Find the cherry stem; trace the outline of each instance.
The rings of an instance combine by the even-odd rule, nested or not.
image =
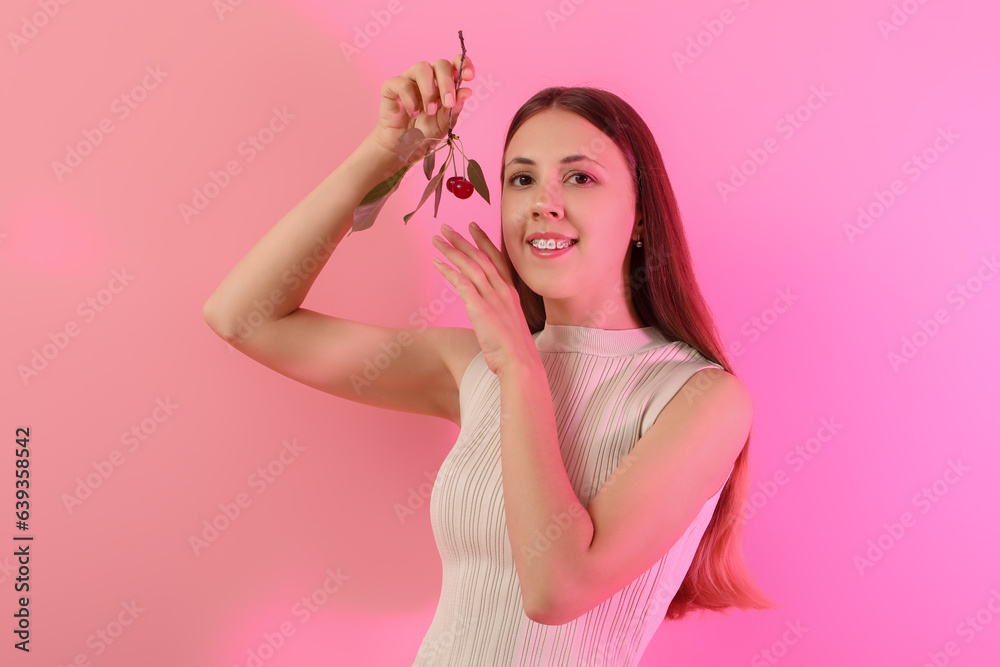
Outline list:
[[[432,150],[428,152],[423,156],[409,163],[411,165],[421,161],[427,158],[431,154],[433,154],[443,149],[447,144],[440,144]]]
[[[466,156],[465,156],[463,148],[464,148],[464,143],[462,146],[458,145],[462,143],[458,135],[455,135],[455,146],[459,151],[463,158],[467,160]]]
[[[456,104],[458,100],[458,94],[462,79],[462,73],[466,51],[463,34],[460,29],[458,32],[462,50],[462,54],[456,83],[455,98]],[[454,110],[454,106],[450,108],[449,113],[448,131],[449,141],[454,136],[452,132],[452,118]]]

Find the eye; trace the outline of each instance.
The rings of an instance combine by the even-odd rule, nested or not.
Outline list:
[[[520,178],[530,178],[532,177],[525,172],[520,172],[515,174],[508,179],[508,184],[513,186],[518,185],[524,185],[521,183],[515,183],[516,180]],[[576,182],[581,185],[592,182],[596,182],[595,179],[588,174],[583,172],[576,172],[570,175],[571,178],[580,177],[587,179],[585,183]]]

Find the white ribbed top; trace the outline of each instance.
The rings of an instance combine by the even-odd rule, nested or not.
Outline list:
[[[443,567],[442,591],[436,611],[413,665],[441,667],[503,666],[624,667],[637,665],[683,579],[717,503],[722,487],[707,502],[686,531],[660,561],[610,598],[576,620],[554,627],[533,622],[524,614],[518,577],[507,532],[503,495],[499,425],[500,391],[498,378],[488,369],[482,352],[468,366],[460,385],[461,431],[439,471],[430,497],[430,520]],[[682,341],[670,341],[655,327],[621,330],[547,324],[533,335],[550,387],[561,453],[570,481],[584,507],[588,507],[599,489],[685,382],[700,369],[719,366]]]

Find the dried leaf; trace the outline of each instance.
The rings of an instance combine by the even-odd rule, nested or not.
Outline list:
[[[384,197],[364,205],[359,205],[355,210],[352,228],[352,232],[362,231],[372,226],[385,202],[387,201],[388,197]]]
[[[434,170],[434,166],[436,154],[437,153],[432,151],[424,158],[423,163],[423,169],[426,177],[429,181]]]
[[[434,191],[442,180],[446,163],[441,169],[427,185],[424,191],[416,209],[403,217],[404,223],[408,222],[409,218],[413,216],[426,200],[432,191]]]
[[[432,137],[427,137],[417,128],[412,128],[399,138],[396,148],[396,152],[402,161],[408,163],[414,160],[414,156],[421,155],[433,148],[440,140]]]
[[[472,183],[476,191],[490,204],[488,188],[481,168],[475,160],[468,159],[468,169],[469,179]]]
[[[400,159],[405,162],[409,162],[411,157],[416,149],[425,138],[425,136],[419,128],[413,127],[401,136],[396,145],[396,152]]]
[[[438,185],[435,191],[434,210],[433,216],[436,218],[438,210],[439,204],[442,194],[442,190],[445,182],[443,178],[438,180]]]

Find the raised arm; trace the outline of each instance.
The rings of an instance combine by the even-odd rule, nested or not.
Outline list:
[[[350,156],[274,225],[235,266],[203,305],[203,317],[212,330],[246,355],[291,378],[349,400],[386,408],[439,416],[458,422],[457,381],[471,357],[478,353],[478,344],[470,328],[392,328],[354,322],[301,308],[302,302],[332,253],[352,229],[354,211],[369,190],[406,165],[394,151],[395,141],[415,123],[428,137],[446,137],[450,107],[443,103],[443,95],[455,92],[458,57],[454,65],[443,59],[434,64],[418,63],[401,75],[383,83],[379,123]],[[384,368],[374,362],[389,346],[400,353]],[[455,118],[471,91],[461,88]],[[438,106],[434,114],[425,111],[431,103]]]

